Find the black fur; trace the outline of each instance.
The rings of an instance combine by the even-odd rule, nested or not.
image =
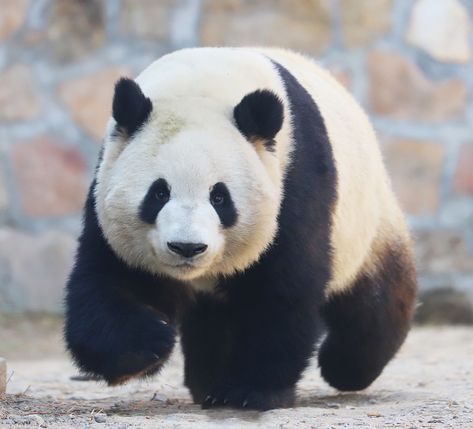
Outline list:
[[[144,95],[137,83],[130,79],[126,78],[122,78],[115,84],[115,92],[112,105],[112,114],[117,124],[119,130],[125,132],[129,138],[146,122],[152,110],[152,105],[151,100]]]
[[[168,201],[170,197],[170,189],[166,179],[160,178],[155,181],[149,188],[147,193],[140,206],[139,215],[142,221],[149,224],[154,224],[158,214]]]
[[[217,182],[213,187],[210,193],[210,200],[220,219],[222,226],[226,228],[233,226],[237,222],[238,214],[232,199],[229,191],[226,185],[221,182]],[[214,200],[216,196],[222,197],[222,202],[217,204]]]
[[[258,90],[244,96],[240,103],[235,107],[233,112],[235,121],[239,130],[248,140],[259,139],[263,139],[266,148],[271,151],[274,149],[274,138],[281,128],[284,117],[284,111],[282,102],[278,96],[271,91],[267,90]]]
[[[83,229],[76,258],[76,262],[67,285],[65,335],[67,346],[78,365],[84,372],[101,376],[110,384],[118,384],[136,376],[146,376],[156,372],[169,355],[175,342],[175,324],[181,307],[185,305],[185,289],[176,281],[159,279],[141,270],[129,268],[114,253],[104,238],[96,217],[93,190],[96,183],[92,183],[86,204]]]
[[[195,402],[202,404],[212,387],[214,382],[222,376],[225,364],[229,357],[231,334],[229,329],[227,303],[210,294],[198,293],[193,304],[185,314],[181,324],[181,340],[183,351],[186,357],[185,362],[185,384],[189,387]]]
[[[330,277],[330,238],[331,212],[336,196],[336,173],[330,145],[322,117],[310,95],[286,69],[277,64],[275,66],[283,79],[290,104],[290,111],[296,148],[284,184],[284,197],[279,218],[279,232],[272,247],[261,257],[260,261],[245,271],[230,278],[221,279],[219,287],[225,296],[223,317],[214,312],[210,326],[198,309],[194,310],[192,321],[182,325],[182,337],[186,361],[186,383],[198,402],[205,396],[204,407],[227,405],[261,409],[291,406],[294,400],[294,387],[314,350],[316,340],[321,332],[320,308],[324,301],[324,288]],[[223,368],[214,373],[216,365],[212,359],[194,359],[196,354],[203,356],[213,355],[228,356]],[[199,344],[193,343],[192,338],[203,338]],[[223,330],[226,334],[225,341],[219,342]]]
[[[361,276],[347,292],[333,297],[324,307],[323,314],[330,332],[321,347],[318,357],[322,375],[331,386],[344,391],[354,391],[366,388],[379,376],[386,364],[393,356],[407,335],[415,304],[416,280],[412,257],[405,248],[398,245],[388,248],[382,258],[377,272]]]

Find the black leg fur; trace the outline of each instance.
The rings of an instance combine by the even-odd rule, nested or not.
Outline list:
[[[195,403],[202,403],[212,387],[215,381],[221,377],[225,364],[228,360],[230,343],[227,307],[225,302],[208,294],[198,294],[194,302],[185,314],[181,323],[181,340],[185,361],[185,384],[189,389]]]
[[[80,238],[76,262],[67,285],[65,338],[68,348],[79,367],[85,372],[103,377],[109,384],[119,384],[133,377],[147,376],[158,371],[171,352],[175,341],[175,329],[173,325],[181,302],[185,301],[184,289],[174,282],[165,282],[141,271],[129,268],[113,252],[104,238],[95,215],[93,183],[86,203],[83,232]]]
[[[348,292],[333,296],[325,306],[323,312],[328,328],[328,335],[320,349],[318,358],[323,378],[332,386],[339,390],[346,391],[362,390],[368,386],[377,378],[403,342],[408,332],[415,304],[416,280],[412,257],[408,248],[397,245],[389,248],[382,259],[377,273],[360,277]]]

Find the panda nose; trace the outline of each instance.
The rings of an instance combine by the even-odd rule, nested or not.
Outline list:
[[[168,242],[167,245],[170,250],[174,253],[178,254],[187,258],[190,258],[203,253],[208,249],[208,245],[201,243],[194,243],[172,242]]]

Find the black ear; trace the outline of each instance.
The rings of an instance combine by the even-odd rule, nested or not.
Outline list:
[[[137,131],[140,126],[144,124],[152,110],[152,105],[151,100],[144,95],[137,83],[130,79],[126,78],[121,78],[116,84],[112,107],[113,116],[120,130],[126,132],[130,136]]]
[[[240,131],[248,140],[259,139],[265,140],[265,145],[270,151],[274,144],[273,140],[275,136],[281,128],[284,116],[284,111],[282,102],[278,96],[269,90],[258,90],[245,96],[235,108],[233,113],[237,126]]]

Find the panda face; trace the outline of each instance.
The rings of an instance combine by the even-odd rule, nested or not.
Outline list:
[[[222,274],[229,274],[247,267],[256,260],[271,243],[277,228],[276,222],[280,200],[280,187],[269,174],[256,150],[230,122],[225,128],[208,130],[184,129],[166,141],[159,142],[159,136],[151,124],[120,150],[120,143],[115,141],[107,142],[99,171],[96,191],[97,211],[102,229],[109,243],[118,255],[132,266],[139,266],[151,272],[183,280],[213,277]],[[157,140],[156,144],[150,144],[150,140]]]
[[[223,106],[210,97],[198,97],[185,102],[178,97],[150,101],[133,81],[123,79],[117,84],[113,107],[114,121],[110,121],[102,159],[97,175],[96,195],[96,210],[103,233],[116,254],[131,266],[139,267],[153,273],[191,282],[197,288],[214,283],[205,280],[243,270],[256,261],[272,242],[277,230],[277,220],[281,198],[282,178],[276,153],[274,137],[282,124],[282,106],[280,100],[269,91],[259,91],[245,95],[235,107]]]
[[[139,218],[148,225],[147,241],[161,271],[173,277],[186,280],[201,276],[215,268],[224,257],[226,246],[226,239],[232,236],[232,229],[237,228],[239,215],[235,200],[245,207],[247,197],[242,194],[242,185],[250,190],[250,184],[242,184],[241,171],[229,171],[227,156],[231,159],[232,152],[229,146],[225,158],[216,143],[211,145],[212,136],[196,132],[183,132],[159,148],[154,165],[155,174],[158,178],[151,183],[139,207]],[[245,163],[243,156],[241,163]]]

